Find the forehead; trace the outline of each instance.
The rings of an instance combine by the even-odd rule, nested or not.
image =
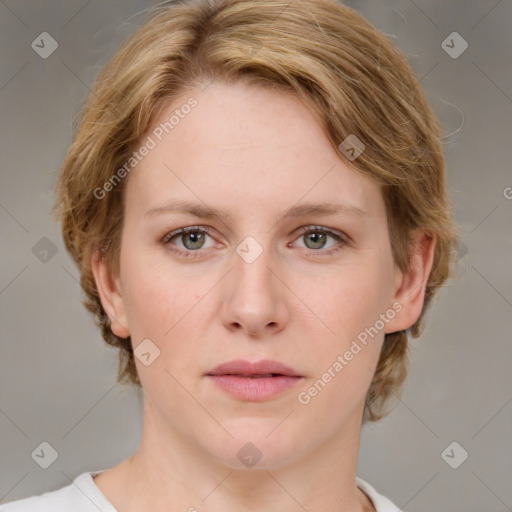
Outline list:
[[[136,208],[146,209],[163,204],[176,197],[203,203],[209,206],[242,212],[251,208],[273,210],[298,203],[303,199],[307,202],[331,202],[341,201],[377,214],[382,212],[383,204],[379,189],[373,181],[348,167],[333,147],[316,116],[292,93],[239,84],[235,85],[210,84],[205,90],[195,89],[186,92],[166,105],[145,135],[142,141],[151,139],[155,145],[131,173],[127,190],[127,200]],[[185,106],[195,103],[193,108]]]

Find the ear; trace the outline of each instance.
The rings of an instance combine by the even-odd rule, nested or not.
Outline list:
[[[92,270],[103,308],[109,317],[111,322],[111,329],[114,334],[122,338],[126,338],[130,335],[126,318],[124,300],[121,292],[120,281],[118,277],[114,277],[104,258],[98,250],[93,252],[92,261]]]
[[[436,243],[436,235],[428,230],[420,229],[413,234],[410,270],[404,272],[396,268],[393,299],[394,303],[393,309],[397,312],[396,316],[386,324],[385,333],[391,333],[406,329],[412,326],[417,320],[421,314],[423,308],[426,286],[432,268],[434,257],[434,251]]]

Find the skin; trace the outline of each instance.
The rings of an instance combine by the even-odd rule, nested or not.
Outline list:
[[[121,337],[131,335],[134,348],[149,337],[161,353],[148,367],[135,358],[144,393],[143,431],[139,448],[131,458],[97,476],[95,482],[119,512],[185,510],[216,512],[322,510],[336,512],[358,512],[375,510],[367,496],[355,484],[364,402],[386,333],[409,328],[421,314],[427,277],[431,269],[435,238],[420,230],[416,233],[411,272],[403,273],[394,265],[388,234],[384,201],[376,183],[350,169],[330,144],[316,117],[293,95],[257,87],[211,84],[206,90],[193,89],[171,103],[152,126],[164,121],[192,95],[199,105],[130,172],[127,184],[119,275],[114,275],[100,257],[93,257],[94,274],[103,305],[112,320],[112,330]],[[271,358],[292,367],[304,377],[293,389],[262,403],[234,398],[218,388],[203,374],[223,362],[238,358],[254,361]],[[403,309],[305,406],[297,401],[298,392],[309,389],[348,348],[357,335],[392,307],[398,301]],[[285,209],[305,202],[344,202],[366,211],[363,216],[351,213],[283,219]],[[230,212],[229,218],[198,218],[190,214],[174,213],[144,216],[149,209],[165,204],[172,199],[184,199]],[[162,241],[166,234],[186,226],[210,226],[210,232],[202,239],[178,236],[166,246]],[[324,226],[349,237],[346,244],[327,234],[326,240],[296,233],[303,226]],[[257,259],[248,264],[235,249],[249,235],[264,249]],[[236,454],[249,441],[263,454],[257,464],[248,470]],[[172,247],[192,253],[185,257],[173,252]],[[331,255],[321,255],[336,247],[340,249]]]

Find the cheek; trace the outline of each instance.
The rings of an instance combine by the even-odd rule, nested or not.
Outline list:
[[[383,268],[376,266],[372,268],[367,265],[360,268],[352,267],[326,281],[326,291],[315,295],[311,307],[323,321],[317,327],[310,330],[319,341],[315,345],[314,353],[305,354],[316,371],[301,390],[302,394],[299,401],[306,414],[324,418],[323,424],[335,429],[362,405],[371,381],[380,353],[384,336],[383,330],[375,329],[376,322],[387,307],[387,288],[390,276],[384,275]]]
[[[154,398],[170,396],[177,397],[171,408],[176,411],[180,411],[179,402],[188,403],[189,398],[177,382],[184,382],[183,373],[197,366],[197,355],[201,352],[200,342],[201,318],[198,317],[201,305],[198,301],[198,293],[184,277],[169,279],[164,273],[151,271],[147,268],[141,273],[134,273],[130,282],[129,292],[130,298],[127,313],[135,355],[135,364],[144,389]],[[147,352],[148,346],[153,359],[148,366],[137,357],[138,353]],[[149,339],[157,348],[145,341]],[[141,343],[141,350],[136,349]]]
[[[317,389],[310,388],[315,406],[334,417],[345,414],[363,400],[371,381],[380,353],[384,336],[380,323],[375,327],[377,322],[388,306],[391,278],[389,262],[384,263],[377,258],[367,258],[358,265],[352,265],[339,269],[324,279],[320,279],[320,287],[312,294],[310,289],[308,304],[322,322],[316,321],[317,326],[308,330],[319,340],[314,355],[315,376],[307,384]],[[331,403],[337,403],[341,407],[330,410]],[[302,293],[307,293],[306,288],[302,288]],[[311,354],[307,357],[311,360]]]
[[[185,277],[178,272],[170,272],[168,267],[158,260],[156,264],[149,256],[135,255],[124,259],[125,281],[124,297],[127,319],[132,335],[132,339],[136,345],[145,338],[151,338],[162,350],[179,337],[183,337],[183,331],[190,327],[192,318],[196,313],[202,293],[198,282]]]
[[[353,265],[338,269],[323,276],[318,275],[314,282],[314,286],[302,280],[297,283],[298,295],[307,298],[304,302],[316,314],[318,319],[323,321],[324,333],[334,339],[346,342],[356,336],[361,330],[374,324],[380,314],[384,313],[389,301],[391,277],[389,270],[376,263],[372,264],[368,261],[359,265]]]

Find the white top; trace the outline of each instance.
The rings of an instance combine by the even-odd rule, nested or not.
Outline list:
[[[118,512],[101,492],[92,478],[104,470],[90,472],[85,472],[76,477],[72,484],[56,490],[6,503],[0,506],[0,512]],[[362,491],[366,493],[378,512],[403,512],[386,497],[380,494],[367,482],[356,476],[356,484]]]

